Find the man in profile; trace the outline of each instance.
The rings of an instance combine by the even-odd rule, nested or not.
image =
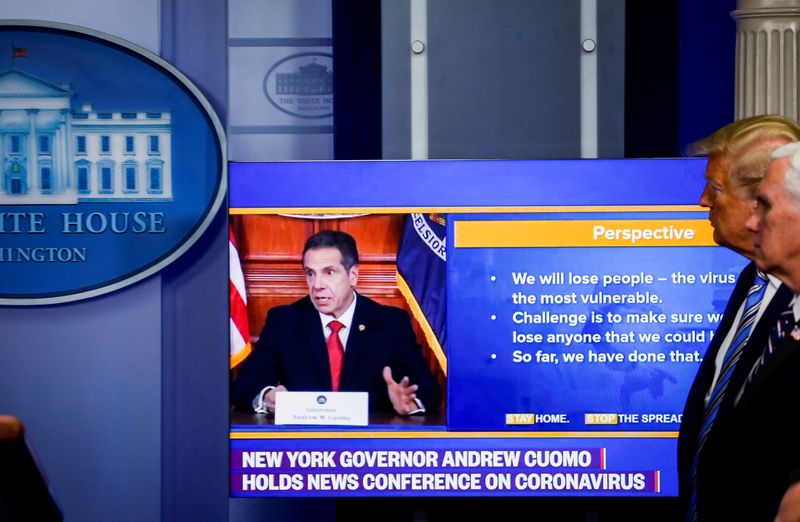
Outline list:
[[[355,292],[358,279],[358,254],[355,239],[347,233],[325,229],[307,239],[303,251],[303,264],[309,295],[289,305],[275,307],[268,312],[265,325],[251,355],[242,364],[233,389],[234,404],[239,409],[261,413],[274,411],[276,392],[281,390],[304,391],[369,391],[370,410],[392,412],[402,415],[437,411],[441,398],[440,391],[414,334],[408,314],[399,308],[383,305]]]
[[[797,296],[800,292],[800,143],[792,143],[774,151],[773,160],[756,192],[756,208],[747,223],[748,230],[755,234],[755,260],[758,268],[778,276],[795,295],[791,303],[775,322],[768,339],[748,373],[736,396],[729,425],[734,435],[730,448],[740,448],[744,454],[732,464],[723,484],[730,496],[728,512],[743,520],[773,520],[787,522],[800,520],[800,446],[798,438],[800,399],[800,300]]]
[[[724,520],[720,515],[730,503],[729,492],[719,487],[722,473],[745,455],[731,455],[730,441],[734,434],[727,425],[736,393],[766,343],[772,326],[791,298],[791,293],[776,277],[757,270],[752,261],[741,272],[714,336],[709,346],[690,390],[684,410],[678,445],[679,493],[681,508],[687,520]],[[753,260],[755,251],[754,236],[745,226],[755,204],[755,192],[769,163],[770,153],[780,146],[800,139],[800,126],[785,117],[770,115],[740,120],[722,128],[693,146],[693,153],[709,155],[706,171],[706,185],[700,199],[701,206],[708,208],[715,242]],[[751,477],[748,481],[758,481],[760,477]]]

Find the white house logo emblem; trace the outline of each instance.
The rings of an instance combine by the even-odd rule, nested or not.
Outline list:
[[[12,69],[0,73],[0,149],[3,153],[3,171],[0,205],[42,204],[75,204],[88,201],[145,201],[170,200],[172,196],[171,167],[171,115],[170,111],[138,110],[127,108],[100,111],[92,109],[91,103],[83,103],[78,111],[71,108],[71,101],[77,95],[64,83],[52,83],[20,70]]]
[[[301,118],[324,118],[333,116],[333,82],[332,55],[326,53],[311,52],[291,55],[281,60],[271,67],[264,77],[263,88],[266,96],[270,103],[282,112]]]
[[[12,49],[10,68],[0,69],[0,304],[45,304],[91,297],[120,288],[158,271],[184,252],[201,235],[223,202],[226,186],[224,139],[219,122],[205,99],[187,79],[158,57],[122,41],[95,32],[57,24],[0,23],[0,49]]]

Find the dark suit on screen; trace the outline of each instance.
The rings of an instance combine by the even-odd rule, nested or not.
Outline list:
[[[383,367],[390,366],[396,382],[408,375],[410,383],[418,385],[417,397],[425,407],[427,414],[437,410],[441,400],[441,393],[418,344],[407,312],[398,308],[384,305],[358,294],[351,330],[346,344],[339,391],[368,391],[371,411],[394,411],[387,392],[387,386],[382,376]],[[242,364],[233,391],[234,404],[239,410],[252,411],[252,401],[264,387],[281,384],[291,391],[330,391],[332,387],[327,349],[319,314],[308,296],[288,305],[275,307],[268,312],[265,325],[251,355]]]
[[[712,428],[705,443],[698,462],[697,476],[698,502],[697,507],[699,520],[726,520],[721,515],[732,502],[729,482],[737,479],[749,483],[760,479],[753,477],[747,477],[737,471],[738,464],[753,450],[749,447],[735,448],[736,441],[739,437],[738,428],[732,422],[735,415],[734,401],[756,359],[760,356],[769,337],[769,333],[782,311],[786,309],[792,297],[792,293],[785,285],[781,285],[752,331],[748,341],[735,368]],[[697,441],[704,415],[706,397],[714,375],[716,358],[721,345],[731,328],[737,328],[733,322],[754,280],[755,266],[750,262],[740,274],[719,325],[706,353],[690,390],[684,410],[678,443],[679,494],[682,513],[686,512],[691,494],[690,471],[697,449]],[[763,520],[736,517],[730,520]]]

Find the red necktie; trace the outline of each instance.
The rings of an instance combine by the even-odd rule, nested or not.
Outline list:
[[[329,358],[331,374],[332,390],[338,392],[344,353],[344,348],[338,333],[344,326],[341,322],[334,320],[327,324],[331,331],[327,341],[327,347]]]

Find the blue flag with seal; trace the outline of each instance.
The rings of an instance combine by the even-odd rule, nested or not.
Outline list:
[[[436,214],[410,214],[406,219],[397,257],[397,283],[415,318],[424,332],[429,345],[433,351],[445,376],[447,372],[447,362],[445,350],[446,334],[446,240],[445,216]]]

